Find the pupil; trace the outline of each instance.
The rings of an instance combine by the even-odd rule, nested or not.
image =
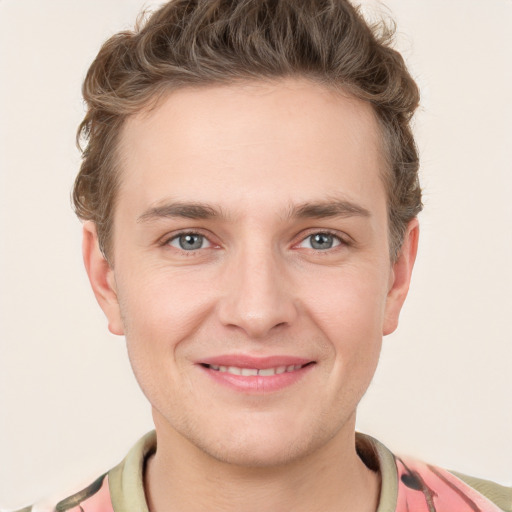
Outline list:
[[[312,242],[312,247],[316,249],[328,249],[332,247],[333,243],[333,239],[332,235],[319,233],[320,234],[313,235]]]

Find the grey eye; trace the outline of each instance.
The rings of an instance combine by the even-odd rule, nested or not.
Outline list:
[[[317,250],[327,250],[339,245],[341,243],[338,237],[329,233],[323,233],[319,232],[321,233],[316,233],[305,238],[301,244],[301,247],[311,248]]]
[[[168,244],[172,246],[178,248],[182,250],[189,251],[201,249],[210,246],[210,244],[206,238],[202,235],[195,233],[184,233],[173,238]]]

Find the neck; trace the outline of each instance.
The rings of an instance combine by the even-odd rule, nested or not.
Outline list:
[[[238,466],[214,459],[187,441],[174,431],[162,433],[157,430],[158,450],[147,462],[145,474],[146,495],[151,512],[192,512],[205,511],[233,512],[241,510],[245,512],[274,512],[278,510],[292,510],[296,512],[308,512],[315,510],[343,512],[376,512],[380,488],[380,478],[378,474],[368,469],[356,453],[354,429],[350,435],[338,435],[325,445],[300,459],[277,466],[265,467]]]

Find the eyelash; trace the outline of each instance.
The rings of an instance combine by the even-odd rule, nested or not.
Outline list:
[[[183,231],[174,234],[170,237],[166,237],[158,244],[164,247],[170,247],[171,242],[180,238],[180,237],[189,235],[194,236],[198,236],[202,237],[210,243],[214,247],[219,245],[214,243],[213,243],[209,237],[205,234],[199,231]],[[202,249],[190,250],[186,250],[175,247],[172,248],[188,256],[195,254]]]
[[[339,244],[331,248],[321,250],[321,249],[314,250],[315,253],[325,255],[332,254],[332,252],[343,247],[347,247],[351,245],[350,241],[348,240],[348,236],[343,236],[338,232],[327,229],[321,230],[313,230],[301,238],[299,242],[295,243],[294,246],[295,247],[310,238],[316,235],[326,235],[331,236],[339,242]]]
[[[341,247],[347,247],[352,245],[352,241],[348,240],[348,236],[342,236],[337,232],[327,229],[323,229],[321,230],[313,230],[309,232],[297,242],[293,244],[293,248],[297,246],[315,235],[327,235],[331,236],[339,242],[339,244],[331,248],[325,249],[324,250],[318,249],[316,250],[312,249],[315,253],[327,255]],[[180,237],[189,235],[196,236],[200,236],[207,240],[212,246],[206,248],[211,248],[220,245],[213,243],[207,235],[199,231],[183,231],[173,234],[172,236],[164,238],[159,245],[166,247],[170,247],[170,243]],[[172,248],[186,255],[192,255],[197,253],[201,249],[188,250],[180,249],[176,247]]]

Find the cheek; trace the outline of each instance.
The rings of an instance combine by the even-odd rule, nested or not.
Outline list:
[[[311,315],[321,327],[336,338],[355,337],[370,341],[377,335],[382,335],[382,327],[384,316],[387,292],[387,285],[381,273],[371,272],[363,272],[354,270],[340,269],[340,271],[317,281],[314,290],[304,288],[304,302]]]
[[[211,294],[208,289],[198,281],[196,276],[174,273],[167,271],[155,271],[153,272],[142,272],[128,283],[121,283],[119,290],[120,307],[123,318],[127,338],[134,337],[143,338],[146,343],[177,340],[186,335],[207,312],[211,301]]]
[[[136,378],[142,390],[152,404],[159,407],[173,400],[174,395],[171,391],[179,388],[182,393],[189,387],[179,374],[184,369],[176,362],[183,361],[183,347],[187,345],[187,340],[191,339],[207,313],[209,298],[206,293],[194,293],[195,286],[190,287],[188,279],[181,280],[175,276],[161,274],[157,276],[146,273],[142,273],[128,283],[120,283],[119,290],[120,307],[124,325],[127,350],[130,362]]]
[[[363,394],[375,372],[381,349],[387,287],[380,273],[361,272],[344,272],[343,277],[333,278],[324,281],[321,293],[310,295],[308,302],[309,315],[323,334],[329,345],[329,350],[332,354],[331,362],[328,366],[332,377],[331,383],[341,400],[347,399],[346,394],[347,386],[359,396]]]

